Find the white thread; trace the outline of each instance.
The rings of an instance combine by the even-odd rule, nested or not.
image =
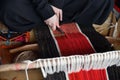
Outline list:
[[[60,71],[62,71],[62,58],[61,60],[62,57],[59,58],[60,62]]]
[[[57,58],[57,70],[58,74],[60,71],[60,60],[61,59]]]
[[[79,72],[82,68],[82,56],[80,56],[82,55],[78,56],[79,63],[78,70]]]
[[[87,58],[85,54],[84,59],[84,63],[83,70],[87,70],[86,69],[87,59],[86,61]]]
[[[62,68],[64,68],[66,73],[67,73],[67,69],[68,71],[67,66],[67,60],[68,59],[64,58],[64,67]]]
[[[80,65],[79,56],[75,56],[76,62],[76,68],[75,72],[79,72]]]
[[[81,69],[83,69],[84,65],[85,61],[84,63],[84,56],[81,55]]]
[[[109,61],[107,67],[110,66],[111,66],[111,62],[113,61],[113,55],[109,52],[106,54],[109,55]]]
[[[96,54],[98,59],[97,61],[96,68],[97,69],[99,69],[100,64],[101,66],[101,61],[100,54]]]
[[[75,68],[74,64],[74,60],[73,56],[70,56],[71,62],[71,73],[74,72],[74,66]]]
[[[111,53],[109,53],[111,57],[111,60],[109,66],[112,66],[115,56],[115,54]]]
[[[87,55],[86,58],[87,62],[86,60],[86,69],[88,72],[90,63],[89,55]]]
[[[90,69],[94,68],[93,67],[93,59],[94,59],[91,53],[90,56],[91,60]]]
[[[116,63],[115,61],[116,66],[120,66],[120,56],[119,52],[116,51],[116,55],[115,53],[116,57]]]
[[[108,55],[106,52],[106,56],[107,56],[105,68],[107,68],[109,64],[110,58],[109,52]]]
[[[103,54],[100,54],[101,62],[99,68],[103,69],[101,68],[103,63],[104,57],[103,59]]]
[[[25,69],[26,79],[27,80],[29,80],[28,71],[27,72],[29,65],[33,62],[29,60],[25,61],[22,61],[28,64],[27,65]]]
[[[72,62],[71,57],[69,57],[70,63],[70,72],[68,73],[72,73],[72,69],[71,71],[72,66]]]
[[[36,68],[40,68],[40,67],[39,63],[40,59],[37,60],[32,63],[36,62]]]
[[[70,57],[67,57],[67,58],[68,63],[67,61],[68,65],[67,63],[68,67],[67,65],[68,69],[67,67],[68,71],[67,69],[68,73],[70,73],[71,66],[70,68],[71,64],[70,61]]]
[[[49,74],[53,74],[54,73],[52,67],[51,62],[48,58],[47,60],[48,66],[48,72]]]
[[[56,65],[57,67],[55,60],[56,59],[52,59],[53,66],[52,64],[53,68],[53,73],[57,72],[56,69]]]
[[[117,64],[120,60],[119,56],[120,58],[120,56],[118,52],[116,50],[116,60],[115,64]]]
[[[63,60],[64,58],[63,63],[64,61],[63,65],[65,65],[63,67],[65,72],[66,80],[69,80],[68,73],[67,60],[64,56]]]
[[[97,57],[94,53],[93,57],[94,55],[94,62],[93,69],[96,69],[97,59]]]
[[[43,67],[42,60],[39,60],[41,71],[43,75],[44,78],[48,77],[47,76],[47,74]],[[43,63],[45,62],[44,60]],[[45,68],[45,65],[44,66]]]
[[[44,60],[43,59],[44,67],[46,74],[49,73],[48,65],[47,60],[48,59]]]
[[[90,63],[91,59],[90,61],[90,55],[88,55],[88,68],[86,69],[90,70]]]
[[[108,65],[111,66],[114,64],[115,58],[116,57],[115,53],[109,53],[111,56],[111,63]]]
[[[76,63],[75,56],[72,56],[73,64],[73,70],[71,71],[76,72],[76,67],[77,67]]]
[[[104,57],[103,64],[102,63],[102,68],[105,68],[105,66],[107,58],[105,54],[106,53],[103,53]]]

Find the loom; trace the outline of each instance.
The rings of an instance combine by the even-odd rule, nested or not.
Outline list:
[[[82,65],[81,67],[81,71],[75,72],[71,70],[70,72],[74,72],[70,74],[68,70],[69,75],[65,78],[69,78],[71,80],[75,80],[75,76],[80,79],[85,77],[86,75],[86,80],[90,78],[91,76],[90,77],[91,72],[93,75],[94,73],[96,76],[96,79],[92,77],[92,80],[99,80],[99,79],[103,80],[107,80],[108,76],[106,76],[106,70],[110,76],[111,70],[109,69],[115,68],[115,71],[119,70],[119,51],[108,52],[102,53],[96,53],[95,50],[88,39],[82,32],[79,28],[79,25],[76,23],[69,23],[65,24],[62,24],[60,30],[52,31],[47,27],[46,27],[39,32],[39,29],[37,29],[38,31],[36,35],[36,31],[37,30],[33,30],[30,32],[25,33],[20,35],[19,37],[17,36],[14,38],[10,39],[10,41],[9,45],[6,45],[6,40],[8,39],[4,39],[2,36],[0,39],[1,39],[1,43],[0,52],[1,60],[2,64],[12,63],[12,59],[15,57],[19,58],[23,56],[19,56],[20,53],[26,51],[36,51],[41,50],[40,45],[42,48],[42,43],[37,44],[37,40],[43,41],[44,41],[51,45],[46,45],[44,46],[47,48],[44,48],[43,53],[44,51],[43,56],[48,50],[48,53],[47,57],[52,57],[54,56],[53,60],[55,64],[56,64],[54,60],[58,59],[64,62],[65,61],[66,63],[66,59],[71,58],[69,55],[73,55],[74,60],[67,61],[70,63],[71,62],[78,65]],[[24,72],[25,69],[27,75],[23,78],[26,79],[26,77],[27,76],[27,80],[29,77],[27,74],[30,75],[32,74],[33,76],[29,79],[36,80],[43,80],[43,78],[48,78],[44,76],[50,76],[46,73],[50,74],[55,72],[55,69],[54,71],[49,73],[49,72],[43,73],[45,72],[44,68],[42,72],[39,72],[38,69],[36,70],[36,64],[37,66],[37,68],[42,68],[41,67],[38,63],[42,61],[42,62],[49,61],[49,64],[52,59],[50,58],[46,59],[39,59],[35,61],[28,61],[28,62],[4,65],[1,65],[0,68],[0,79],[13,79],[13,80],[18,79],[18,80],[22,78],[19,77],[14,77],[14,75],[17,74],[15,71],[19,72],[19,70],[22,70],[21,73],[20,71],[21,76]],[[104,32],[100,34],[102,34],[108,39],[111,44],[113,43],[116,50],[120,48],[119,45],[120,42],[119,37],[119,27],[120,19],[118,22],[117,28],[111,27],[113,28],[106,28]],[[91,60],[99,65],[97,66],[87,66],[87,65],[92,62],[88,62],[92,59],[89,57],[94,56],[94,58],[92,57],[93,60]],[[15,73],[15,74],[11,75],[11,78],[6,78],[6,75],[5,77],[7,71],[10,71],[9,73]],[[109,25],[106,25],[103,27],[108,27],[114,24],[116,24],[116,21],[114,23],[114,19],[111,23],[111,19],[110,21],[109,19],[110,23]],[[79,59],[82,55],[82,58],[83,62],[79,61],[80,60],[75,60],[75,57],[79,57]],[[97,63],[98,61],[101,65],[102,64],[101,60],[105,59],[103,64],[106,66],[102,66]],[[101,27],[102,26],[98,27],[95,29],[99,31],[98,32],[104,29],[105,28],[100,29]],[[27,72],[27,68],[35,74],[33,74],[30,72],[28,74]],[[53,53],[49,52],[49,51],[53,49],[56,45],[57,47],[51,52]],[[61,68],[64,73],[65,72],[64,68]],[[40,33],[45,33],[45,35],[41,35]],[[112,80],[117,80],[115,77],[115,79],[109,78]],[[82,63],[80,64],[78,64],[73,62],[75,62]],[[41,36],[43,40],[40,39],[39,36]],[[51,43],[54,39],[55,43]],[[105,57],[107,57],[107,55],[109,55],[109,59]],[[109,62],[110,60],[109,64],[106,64],[108,60]],[[118,56],[111,56],[115,54]],[[36,36],[39,38],[36,40]],[[52,47],[51,44],[55,44],[55,46],[52,45]],[[66,65],[64,64],[65,65],[61,65],[62,67]],[[45,32],[47,28],[47,30],[49,31]],[[82,47],[77,47],[80,45]],[[19,60],[15,62],[20,62]],[[60,68],[61,67],[59,66],[56,67]],[[76,70],[73,67],[72,68],[72,69]],[[119,75],[119,73],[115,73],[118,75]],[[101,74],[104,74],[100,76],[98,76]],[[39,76],[37,77],[35,79],[35,76]],[[59,56],[63,56],[64,57],[59,57]],[[94,69],[95,70],[90,70],[90,69]],[[22,37],[22,41],[20,41],[21,39]],[[99,75],[96,75],[96,74],[100,74]],[[49,66],[50,68],[52,67],[50,66]],[[16,75],[18,76],[20,76],[20,75]],[[114,36],[112,35],[115,34]],[[117,49],[116,47],[117,44]],[[7,56],[8,58],[5,57]],[[68,67],[71,68],[70,66]],[[31,70],[34,69],[35,69],[35,70]],[[12,70],[12,72],[11,71],[9,70]],[[81,77],[78,76],[80,75]],[[109,33],[110,31],[110,35]],[[69,39],[69,43],[68,41]]]
[[[2,66],[0,66],[0,73],[5,71],[14,71],[15,70],[15,71],[19,71],[20,72],[20,70],[25,70],[26,71],[26,80],[29,80],[29,76],[28,75],[30,75],[31,73],[27,73],[27,70],[34,69],[36,68],[41,70],[41,73],[39,73],[40,74],[40,76],[38,76],[39,78],[37,78],[36,80],[39,80],[40,79],[40,80],[43,80],[43,78],[46,78],[48,74],[54,74],[55,72],[60,72],[61,71],[65,72],[67,74],[66,77],[68,77],[69,79],[66,79],[66,80],[73,80],[73,78],[75,78],[74,80],[78,80],[77,78],[79,77],[80,80],[81,80],[81,78],[84,78],[82,80],[86,79],[86,80],[112,80],[112,79],[109,79],[110,77],[107,76],[110,76],[110,74],[108,74],[108,72],[106,72],[108,67],[115,65],[115,66],[120,66],[120,51],[109,51],[109,52],[105,52],[105,53],[94,53],[95,54],[85,55],[83,56],[83,55],[74,55],[74,56],[67,56],[66,58],[64,55],[63,57],[57,57],[57,58],[49,58],[49,59],[38,59],[34,61],[25,61],[21,63],[11,64],[8,65],[6,64],[6,65],[2,65]],[[4,73],[2,75],[0,75],[1,78],[4,79],[5,76],[3,76],[4,74],[6,74],[6,73]],[[91,77],[95,75],[91,75],[91,74],[95,74],[96,75],[96,77]],[[74,75],[75,76],[76,75],[77,77],[76,78],[71,75]],[[18,80],[18,78],[20,79],[23,79],[19,77],[17,78],[17,77],[16,78]],[[36,72],[34,72],[34,70],[33,70],[34,74],[36,74]],[[41,75],[43,75],[43,78],[41,77]],[[84,74],[84,76],[81,75]],[[118,80],[117,78],[116,80]],[[119,70],[119,69],[116,69]],[[32,78],[35,79],[35,78]],[[37,73],[38,74],[38,72]],[[90,74],[90,73],[92,73]],[[85,77],[85,76],[87,76]],[[101,76],[103,76],[101,77]],[[86,77],[88,77],[86,78]],[[87,79],[87,78],[89,78]],[[98,75],[97,75],[98,74]],[[25,78],[25,77],[24,77]],[[40,77],[41,77],[41,78]]]

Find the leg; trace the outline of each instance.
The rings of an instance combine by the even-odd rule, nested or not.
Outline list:
[[[31,30],[32,28],[43,23],[39,16],[38,16],[34,10],[33,6],[30,0],[14,0],[8,1],[10,0],[6,0],[3,2],[4,4],[1,9],[0,12],[1,10],[0,14],[0,18],[1,20],[10,30],[19,32],[23,32]]]

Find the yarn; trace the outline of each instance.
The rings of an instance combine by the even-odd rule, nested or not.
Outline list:
[[[49,26],[43,26],[39,27],[39,26],[35,28],[35,34],[39,47],[39,53],[41,58],[48,58],[59,57],[60,56],[57,49],[53,38],[48,27]]]
[[[82,34],[78,33],[74,33],[70,34],[66,34],[70,37],[63,36],[61,37],[58,37],[56,38],[60,49],[61,50],[61,54],[64,56],[72,55],[77,54],[81,54],[79,55],[87,54],[95,52],[94,51],[90,45],[88,41]]]
[[[95,52],[92,46],[91,45],[91,44],[87,38],[84,34],[81,34],[83,33],[79,31],[79,28],[78,28],[76,23],[67,23],[69,24],[65,24],[61,25],[61,30],[63,30],[64,34],[64,36],[55,37],[58,44],[59,48],[61,52],[62,57],[63,56],[74,55],[80,54],[79,55],[89,54]],[[54,34],[56,33],[58,32],[54,32]]]
[[[1,43],[0,46],[3,48],[15,48],[13,47],[17,46],[17,42],[23,43],[27,43],[30,39],[30,33],[28,32],[21,34],[14,37],[10,38],[9,39],[5,37],[2,35],[0,35],[0,39]]]
[[[49,58],[51,57],[62,56],[77,55],[81,55],[90,54],[96,52],[95,50],[97,50],[97,52],[108,51],[106,50],[111,50],[110,44],[109,44],[107,40],[93,29],[94,28],[88,27],[80,26],[75,23],[68,23],[66,24],[62,24],[60,27],[60,28],[64,34],[59,31],[52,31],[46,26],[43,27],[45,28],[44,30],[42,26],[40,30],[38,28],[37,31],[37,37],[39,46],[42,47],[41,52],[42,56],[40,56],[45,58],[45,57]],[[69,80],[107,80],[106,70],[88,70],[90,71],[80,70],[82,71],[70,73],[69,76]],[[96,43],[101,39],[102,40],[98,43],[100,44]],[[106,44],[103,44],[104,43]]]
[[[70,74],[69,75],[69,80],[107,80],[106,70],[104,69],[100,70],[90,70],[88,71],[82,70],[78,72],[74,73],[74,72]]]

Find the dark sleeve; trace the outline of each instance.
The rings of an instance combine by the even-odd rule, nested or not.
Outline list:
[[[50,4],[58,8],[62,9],[64,4],[64,0],[49,0]]]
[[[51,17],[55,14],[52,8],[48,2],[47,0],[35,0],[31,1],[33,2],[35,8],[38,13],[42,18],[44,20],[45,20]]]
[[[120,0],[116,0],[115,4],[120,8]]]

